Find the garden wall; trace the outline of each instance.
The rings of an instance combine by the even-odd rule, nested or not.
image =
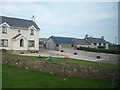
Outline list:
[[[55,62],[51,62],[43,60],[37,60],[39,59],[33,60],[32,58],[18,57],[20,58],[16,57],[7,55],[9,56],[4,56],[4,54],[2,58],[2,62],[3,64],[7,64],[9,65],[18,67],[27,69],[34,70],[42,72],[48,72],[46,73],[61,75],[71,77],[75,77],[89,79],[93,79],[106,80],[110,80],[114,81],[115,79],[116,77],[117,79],[117,72],[113,70],[109,69],[102,68],[93,66],[86,66],[74,64],[68,63]]]

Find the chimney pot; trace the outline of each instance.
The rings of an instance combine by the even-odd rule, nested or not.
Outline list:
[[[104,36],[102,36],[101,39],[104,39]]]
[[[32,21],[35,22],[36,22],[36,17],[33,15],[31,18]]]

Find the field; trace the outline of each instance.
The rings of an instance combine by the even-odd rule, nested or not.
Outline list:
[[[2,76],[3,74],[2,82],[3,88],[112,88],[112,82],[104,80],[91,80],[79,78],[68,77],[56,75],[51,75],[47,73],[45,73],[29,70],[24,69],[6,65],[3,65],[2,68]],[[105,68],[110,69],[117,69],[117,65],[113,64],[102,63],[98,62],[93,62],[81,60],[71,59],[55,58],[53,58],[53,61],[56,62],[60,62],[71,63],[90,66],[96,66]],[[8,58],[11,57],[15,59],[18,58],[20,58],[24,60],[30,60],[28,59],[37,60],[44,60],[48,57],[44,57],[38,58],[38,56],[24,56],[15,54],[7,53],[3,53],[3,57],[4,56]]]
[[[112,87],[112,83],[108,81],[100,80],[91,80],[75,78],[66,77],[55,75],[51,75],[47,73],[45,73],[29,70],[17,68],[12,66],[4,65],[2,66],[3,72],[2,71],[3,79],[3,83],[2,81],[3,88],[110,88]]]

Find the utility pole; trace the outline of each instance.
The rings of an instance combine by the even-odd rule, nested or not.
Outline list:
[[[117,36],[115,36],[115,43],[117,46]]]

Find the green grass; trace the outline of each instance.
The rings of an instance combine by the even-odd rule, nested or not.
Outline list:
[[[114,64],[107,63],[97,62],[88,61],[84,60],[70,59],[58,58],[54,57],[53,60],[55,62],[61,62],[70,63],[82,65],[91,66],[101,67],[111,69],[118,69],[118,65]],[[37,56],[22,56],[25,57],[34,59],[38,59]],[[45,60],[47,57],[42,57],[41,59]],[[39,58],[39,60],[40,60],[40,59]]]
[[[2,64],[0,62],[0,90],[2,86]]]
[[[101,80],[91,80],[75,78],[66,77],[62,76],[52,75],[45,73],[29,70],[24,69],[6,65],[3,65],[2,67],[3,83],[2,81],[3,88],[95,88],[97,86],[99,88],[110,88],[112,87],[112,83],[107,81]],[[65,79],[67,80],[64,80]]]
[[[53,61],[57,62],[61,62],[72,63],[81,65],[92,66],[101,67],[111,69],[117,69],[118,67],[118,65],[114,64],[107,63],[97,62],[87,61],[83,60],[71,59],[55,58],[53,58]]]
[[[82,65],[91,66],[95,66],[109,69],[114,69],[114,70],[118,69],[118,65],[116,64],[105,63],[99,62],[95,62],[82,60],[72,59],[56,58],[53,58],[53,61],[56,62],[61,62],[70,63]],[[3,53],[4,55],[12,57],[11,56],[18,58],[23,58],[35,60],[44,60],[48,57],[36,58],[39,56],[27,56],[15,54],[7,53]]]

